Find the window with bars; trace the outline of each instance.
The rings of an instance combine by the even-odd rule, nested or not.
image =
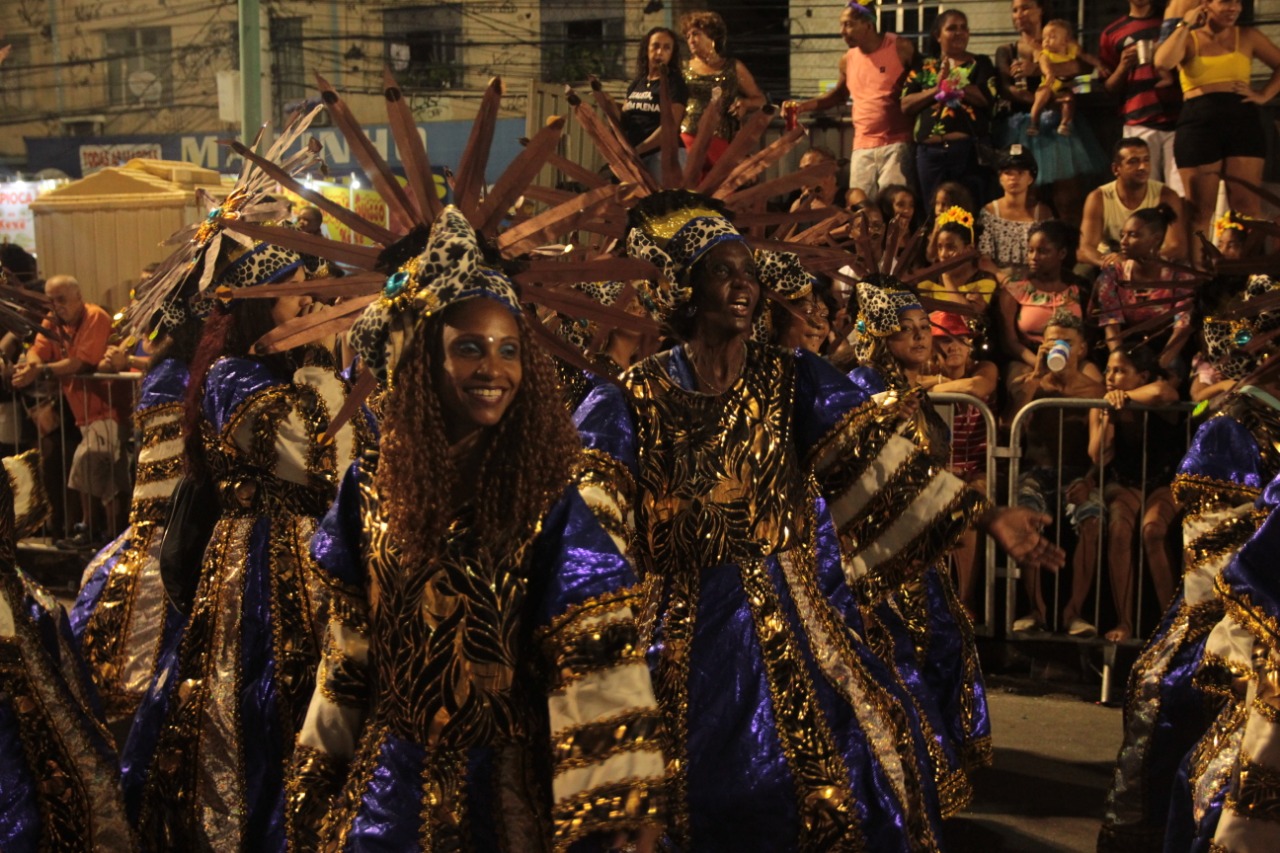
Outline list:
[[[104,32],[105,52],[107,68],[108,103],[114,106],[158,105],[171,100],[172,82],[171,70],[173,59],[171,48],[171,32],[169,27],[149,27],[145,28],[112,30]]]
[[[914,40],[918,51],[924,51],[928,45],[928,34],[942,7],[939,3],[920,2],[920,0],[882,0],[879,4],[879,32],[892,32]]]
[[[618,2],[589,4],[564,0],[541,0],[542,74],[544,80],[562,82],[582,80],[593,74],[603,78],[628,78],[624,4]]]
[[[462,41],[462,10],[459,4],[411,8],[400,8],[384,11],[383,20],[386,43],[386,59],[402,87],[439,90],[460,87],[463,82]]]

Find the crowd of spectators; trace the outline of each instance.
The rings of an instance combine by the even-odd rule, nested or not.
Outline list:
[[[1136,565],[1146,566],[1159,607],[1171,600],[1177,552],[1168,540],[1176,511],[1167,486],[1188,436],[1186,406],[1153,413],[1146,408],[1208,399],[1232,386],[1201,356],[1194,335],[1194,277],[1185,265],[1202,262],[1208,242],[1225,258],[1239,257],[1249,220],[1260,215],[1260,196],[1238,181],[1227,181],[1229,210],[1219,218],[1218,186],[1223,177],[1261,183],[1264,137],[1257,106],[1280,92],[1280,50],[1253,27],[1239,26],[1239,0],[1161,6],[1151,0],[1132,0],[1126,14],[1077,42],[1071,24],[1051,16],[1044,0],[1012,0],[1011,17],[1018,38],[989,57],[971,51],[967,17],[959,8],[939,13],[923,51],[877,28],[873,4],[849,3],[839,22],[848,51],[839,63],[837,85],[822,97],[784,103],[784,112],[803,114],[840,107],[853,97],[848,193],[839,193],[866,233],[883,238],[895,220],[927,229],[927,248],[914,260],[915,269],[964,258],[914,287],[936,307],[952,301],[966,308],[931,313],[935,344],[927,362],[900,365],[924,390],[971,392],[997,414],[1004,431],[1032,401],[1053,398],[1097,400],[1097,409],[1039,409],[1023,422],[1018,501],[1062,517],[1065,540],[1076,544],[1055,613],[1034,572],[1024,578],[1026,600],[1014,628],[1027,632],[1057,627],[1079,638],[1096,635],[1086,603],[1101,564],[1111,587],[1108,640],[1123,641],[1134,634]],[[822,351],[837,362],[847,357],[857,297],[837,280],[819,326],[829,340]],[[959,408],[954,415],[955,469],[969,480],[992,476],[977,445],[976,412]],[[974,608],[974,554],[961,552],[957,557],[957,586],[967,608]],[[1252,85],[1254,59],[1272,75],[1260,88]],[[1099,103],[1118,112],[1118,122],[1097,121]],[[1089,92],[1093,110],[1081,111],[1076,94]],[[805,337],[793,328],[786,343]]]

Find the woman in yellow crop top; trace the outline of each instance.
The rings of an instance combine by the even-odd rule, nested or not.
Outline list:
[[[1177,0],[1170,6],[1182,12],[1167,39],[1158,47],[1154,63],[1162,70],[1178,69],[1185,99],[1176,129],[1174,153],[1186,191],[1191,217],[1191,233],[1208,232],[1217,199],[1220,181],[1223,175],[1261,184],[1266,149],[1258,106],[1280,94],[1280,49],[1256,28],[1236,26],[1242,10],[1242,0],[1210,0],[1196,4]],[[1230,206],[1254,217],[1260,213],[1259,199],[1254,193],[1233,183],[1226,184]],[[1251,88],[1251,70],[1254,57],[1273,70],[1271,77],[1261,91]],[[1202,251],[1198,240],[1191,242],[1197,261]]]

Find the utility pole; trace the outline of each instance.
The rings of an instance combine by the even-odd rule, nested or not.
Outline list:
[[[252,144],[262,123],[262,112],[261,93],[262,86],[260,5],[259,0],[238,0],[242,140],[247,146]]]

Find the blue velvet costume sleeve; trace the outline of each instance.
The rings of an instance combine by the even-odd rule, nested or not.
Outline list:
[[[580,405],[573,418],[584,448],[605,453],[626,466],[635,476],[638,453],[637,439],[634,425],[621,388],[609,383],[603,383],[595,388]]]
[[[1280,553],[1280,474],[1268,484],[1255,504],[1256,509],[1269,513],[1265,520],[1224,569],[1216,584],[1217,590],[1231,618],[1243,626],[1259,641],[1271,647],[1280,646],[1280,575],[1276,566],[1276,555]]]
[[[358,460],[349,467],[340,485],[338,494],[318,526],[311,540],[311,553],[318,565],[340,582],[354,588],[363,588],[365,577],[361,556],[362,528],[360,505],[360,481],[362,477],[362,463]]]
[[[1205,478],[1260,490],[1266,485],[1262,480],[1258,445],[1251,432],[1234,418],[1219,416],[1206,421],[1197,431],[1177,471],[1177,477]]]
[[[157,364],[153,364],[141,381],[140,393],[136,409],[140,411],[154,406],[184,402],[189,376],[188,366],[175,359],[165,359]]]
[[[888,390],[883,378],[879,372],[873,368],[865,366],[855,368],[849,372],[848,378],[864,392],[868,398],[876,394],[882,393]]]
[[[860,387],[824,360],[806,351],[800,351],[796,360],[796,435],[801,459],[821,439],[832,431],[847,414],[867,402],[870,396],[864,388]]]
[[[545,593],[539,605],[537,620],[539,625],[546,625],[571,608],[591,600],[636,586],[637,578],[628,560],[618,551],[610,537],[602,528],[576,488],[570,486],[545,518],[534,556],[537,565],[547,567],[550,572]]]
[[[613,433],[607,426],[630,425],[620,396],[612,397],[602,388],[581,413],[596,446],[584,451],[588,459],[579,481],[567,488],[545,519],[532,555],[534,575],[541,581],[532,588],[537,643],[549,670],[548,711],[553,757],[553,817],[556,849],[602,849],[618,831],[665,823],[665,763],[659,746],[661,717],[654,695],[636,616],[642,606],[642,588],[624,551],[627,538],[611,535],[602,524],[600,515],[617,520],[621,490],[629,490],[631,475],[604,447],[622,451],[635,437],[629,429]],[[585,742],[607,744],[603,750],[594,749],[579,762],[562,760],[580,753]]]
[[[262,363],[252,359],[227,357],[219,360],[210,369],[205,380],[205,392],[203,402],[203,412],[216,431],[221,433],[232,417],[249,398],[274,386],[287,384],[285,380],[276,376]]]

